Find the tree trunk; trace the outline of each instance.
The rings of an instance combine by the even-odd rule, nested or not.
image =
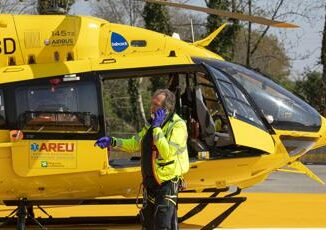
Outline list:
[[[138,96],[137,101],[140,112],[140,115],[144,124],[146,124],[146,114],[145,114],[143,102],[142,97],[140,90],[140,87],[138,87]],[[143,78],[140,78],[139,81],[139,85],[143,84],[142,83]]]
[[[246,62],[246,66],[249,67],[250,67],[251,48],[251,23],[249,20],[248,33],[247,49]],[[248,0],[249,14],[250,16],[252,13],[252,1],[250,0]]]
[[[321,63],[323,66],[322,84],[323,89],[322,92],[322,101],[321,99],[322,105],[322,110],[321,112],[323,116],[326,116],[326,5],[325,7],[325,17],[323,33],[322,45],[321,56]]]

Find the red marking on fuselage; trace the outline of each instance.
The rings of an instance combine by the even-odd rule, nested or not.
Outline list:
[[[73,152],[75,148],[74,143],[42,143],[39,151],[51,152]]]

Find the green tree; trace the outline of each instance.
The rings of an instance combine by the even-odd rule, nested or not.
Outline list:
[[[143,14],[144,21],[145,23],[145,28],[151,30],[161,33],[169,35],[171,35],[172,31],[172,26],[171,26],[168,12],[165,6],[158,4],[150,3],[146,3],[144,7]]]
[[[139,90],[138,90],[140,86],[139,81],[138,79],[128,79],[128,92],[130,96],[130,100],[131,108],[134,113],[132,117],[133,123],[134,123],[134,127],[136,127],[136,130],[140,130],[142,124],[140,124],[140,120],[138,112],[139,110],[137,100],[138,97],[139,99]]]
[[[223,56],[227,60],[232,60],[234,56],[234,50],[235,52],[234,45],[235,39],[237,32],[241,27],[238,20],[230,20],[234,23],[232,25],[228,25],[221,33],[221,34],[214,39],[209,46],[208,49]],[[240,12],[236,8],[236,0],[206,0],[206,4],[208,8],[224,10],[235,12]],[[220,26],[227,21],[218,16],[214,15],[209,15],[207,18],[206,28],[207,30],[207,35],[214,31]]]
[[[323,108],[322,98],[321,96],[323,92],[323,88],[321,87],[322,83],[322,75],[320,72],[312,71],[307,71],[304,76],[303,79],[295,81],[295,85],[294,92],[301,97],[311,105],[317,110],[321,112],[322,112]]]
[[[56,14],[67,14],[69,11],[72,5],[74,4],[75,0],[38,0],[37,3],[37,9],[38,13],[42,15],[51,14],[55,13]]]
[[[145,28],[151,30],[168,35],[171,35],[172,31],[172,26],[171,26],[168,12],[165,6],[159,4],[147,3],[144,5],[143,16],[145,24]],[[152,92],[153,92],[157,89],[165,87],[166,83],[166,78],[160,77],[162,78],[152,77],[151,80],[152,85],[151,88]]]

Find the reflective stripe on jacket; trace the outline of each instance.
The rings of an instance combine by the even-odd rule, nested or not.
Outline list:
[[[187,131],[187,127],[185,121],[180,118],[177,114],[174,114],[172,118],[164,124],[163,128],[159,127],[153,129],[153,142],[157,149],[159,154],[155,161],[154,169],[156,176],[160,182],[167,181],[186,173],[189,169],[189,161],[187,147],[187,140],[188,136]],[[142,141],[150,126],[145,126],[138,134],[129,139],[116,138],[116,147],[124,151],[129,152],[135,152],[140,150]]]

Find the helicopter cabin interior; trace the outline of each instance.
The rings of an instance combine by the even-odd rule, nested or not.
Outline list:
[[[317,131],[320,127],[320,116],[311,107],[277,89],[284,103],[291,105],[291,117],[287,111],[283,111],[286,107],[279,104],[272,103],[259,94],[255,102],[247,92],[259,93],[264,92],[271,95],[274,85],[260,85],[260,90],[246,88],[246,81],[241,84],[232,77],[232,71],[227,72],[224,62],[216,62],[221,64],[220,69],[206,64],[199,64],[172,66],[166,66],[141,69],[94,72],[66,75],[5,84],[0,90],[0,129],[22,130],[24,134],[24,139],[37,140],[94,140],[107,134],[115,137],[126,138],[133,136],[143,127],[150,114],[149,109],[152,94],[156,89],[167,88],[176,94],[176,112],[187,122],[188,132],[188,150],[191,161],[257,156],[265,154],[273,153],[274,142],[271,136],[273,132],[272,125],[281,129],[296,129],[308,131]],[[140,165],[140,152],[124,153],[116,149],[109,149],[108,154],[108,160],[111,167],[128,167]],[[254,132],[265,140],[264,147],[260,146],[255,140],[248,141],[248,132]],[[245,129],[240,132],[235,119],[246,124]],[[293,111],[301,116],[295,117]],[[261,104],[258,110],[257,102]],[[268,121],[267,116],[273,117]],[[254,80],[249,77],[247,81]]]
[[[114,79],[104,76],[104,82],[103,93],[105,114],[113,114],[105,117],[107,133],[115,137],[125,138],[129,138],[142,128],[149,117],[150,103],[151,96],[156,89],[163,88],[167,88],[175,94],[176,98],[176,105],[175,112],[179,115],[187,122],[188,132],[188,148],[189,156],[191,161],[235,157],[256,156],[264,153],[259,150],[246,147],[237,146],[234,141],[233,133],[228,118],[228,113],[231,113],[232,108],[225,107],[221,98],[223,95],[219,93],[213,80],[210,76],[204,69],[197,66],[198,69],[189,71],[180,69],[179,71],[167,73],[159,73],[147,75],[143,74],[130,77],[123,77]],[[118,149],[111,149],[110,154],[110,165],[114,167],[124,167],[139,164],[140,156],[140,152],[132,153],[124,153]],[[255,115],[254,111],[247,111],[252,109],[247,101],[240,99],[245,96],[239,91],[234,100],[239,100],[241,110],[245,109],[246,116]],[[252,123],[252,117],[246,117]]]

